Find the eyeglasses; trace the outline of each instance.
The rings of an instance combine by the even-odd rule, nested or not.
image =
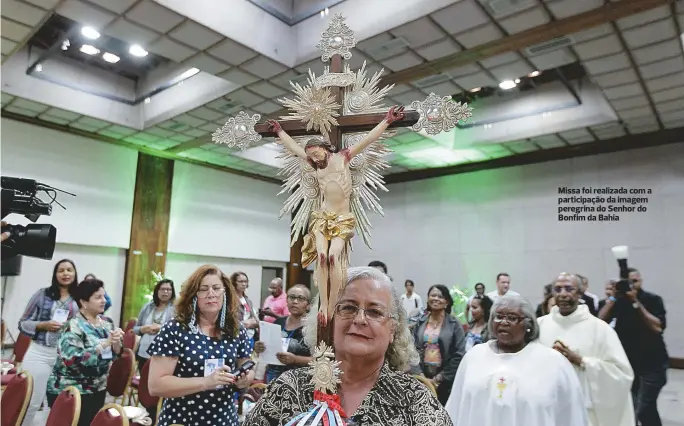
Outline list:
[[[557,294],[559,294],[563,292],[564,289],[567,293],[575,293],[577,290],[577,288],[571,285],[567,285],[565,286],[557,286],[553,287],[553,292]]]
[[[295,302],[307,302],[308,300],[306,297],[297,295],[289,295],[287,296],[288,300]]]
[[[359,311],[363,311],[365,318],[372,321],[378,322],[382,322],[394,316],[380,309],[376,308],[361,308],[355,305],[347,304],[340,304],[336,306],[336,314],[341,318],[346,319],[350,319],[354,318],[358,315]]]
[[[494,322],[498,323],[502,323],[505,319],[508,323],[513,324],[517,324],[523,320],[525,318],[512,314],[507,314],[503,315],[499,314],[494,314],[493,318]]]
[[[203,288],[199,290],[198,289],[197,295],[200,297],[207,297],[212,291],[218,296],[219,296],[224,293],[225,289],[222,287],[213,287],[211,288]]]
[[[157,291],[162,292],[172,292],[172,289],[168,288],[161,288]]]

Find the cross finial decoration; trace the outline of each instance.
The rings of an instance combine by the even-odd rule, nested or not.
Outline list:
[[[322,34],[321,42],[316,46],[322,53],[321,58],[323,62],[328,62],[335,54],[339,54],[344,60],[349,60],[352,55],[350,51],[356,44],[354,33],[345,23],[346,18],[339,13],[334,15],[333,19],[327,29]]]

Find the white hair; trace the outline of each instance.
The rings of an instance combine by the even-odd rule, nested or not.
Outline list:
[[[380,285],[387,287],[391,295],[391,311],[392,319],[395,323],[394,340],[389,345],[385,354],[385,359],[391,368],[398,371],[407,371],[410,365],[419,363],[419,355],[415,347],[413,337],[409,329],[406,314],[402,306],[400,297],[388,276],[378,269],[371,267],[353,267],[348,269],[346,286],[352,282],[365,279],[371,280]],[[312,304],[312,309],[306,317],[303,331],[305,343],[312,349],[317,346],[317,319],[319,298],[317,295]],[[338,300],[344,296],[344,289],[340,292]]]
[[[497,337],[494,331],[494,319],[497,308],[506,307],[513,309],[520,309],[523,314],[526,327],[525,340],[526,343],[533,341],[539,338],[540,332],[539,326],[536,318],[535,309],[527,299],[519,295],[513,295],[509,293],[499,298],[493,305],[491,309],[491,313],[488,325],[491,334],[495,339]]]

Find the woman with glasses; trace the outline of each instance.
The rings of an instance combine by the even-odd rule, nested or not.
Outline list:
[[[447,413],[426,387],[416,379],[404,373],[412,359],[417,357],[408,328],[406,316],[399,297],[390,280],[385,274],[372,267],[349,268],[347,282],[335,304],[333,329],[335,358],[342,373],[339,377],[341,382],[337,387],[341,412],[346,413],[346,424],[420,426],[429,425],[452,426]],[[244,426],[281,426],[310,409],[314,398],[314,386],[311,382],[313,371],[312,366],[287,371],[271,383],[268,390],[245,419]],[[317,316],[315,310],[305,318],[304,335],[310,348],[316,346]]]
[[[156,283],[153,292],[152,301],[146,304],[141,310],[133,330],[136,334],[142,336],[139,343],[136,358],[140,372],[150,356],[147,351],[152,342],[164,324],[175,317],[175,310],[173,303],[176,297],[173,280],[163,279]]]
[[[308,288],[303,285],[299,284],[289,289],[287,293],[287,305],[290,315],[275,320],[275,324],[280,325],[282,332],[282,351],[279,351],[276,355],[278,359],[283,365],[269,365],[266,370],[266,384],[274,380],[284,372],[291,369],[306,366],[311,360],[311,350],[304,342],[302,330],[303,328],[303,317],[309,312],[310,296],[310,292]],[[260,341],[255,343],[255,352],[260,353],[266,349],[264,343]]]
[[[239,302],[238,318],[241,323],[247,330],[247,334],[250,339],[250,344],[252,344],[258,329],[259,322],[251,300],[247,296],[246,291],[249,285],[249,277],[243,272],[238,271],[233,273],[230,278],[232,285],[235,290],[236,296]]]
[[[233,401],[233,392],[248,387],[254,376],[254,370],[240,376],[230,374],[249,360],[250,352],[246,330],[240,324],[238,317],[238,299],[228,277],[214,265],[204,265],[197,269],[184,284],[176,308],[176,318],[164,324],[147,351],[150,356],[149,388],[151,395],[165,398],[158,422],[158,426],[167,426],[175,424],[191,425],[238,426],[238,417],[236,407]]]
[[[451,315],[453,300],[447,288],[442,285],[434,285],[429,288],[426,312],[419,319],[413,331],[415,344],[420,356],[420,371],[413,372],[423,374],[427,379],[431,380],[436,390],[440,402],[443,406],[449,397],[456,372],[465,353],[466,335],[461,323]]]
[[[489,325],[493,340],[473,347],[465,356],[458,370],[446,408],[455,426],[587,426],[586,400],[583,396],[580,383],[571,364],[558,352],[539,343],[539,328],[532,305],[521,296],[506,294],[493,304]]]

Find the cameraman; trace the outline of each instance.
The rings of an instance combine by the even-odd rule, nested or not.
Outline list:
[[[3,242],[9,238],[11,234],[9,233],[11,232],[3,232],[1,235],[1,240],[0,242]],[[0,226],[4,228],[8,224],[4,221],[2,221]]]
[[[615,329],[635,373],[632,389],[632,395],[638,420],[643,426],[662,426],[657,407],[657,400],[660,392],[667,382],[667,370],[669,363],[669,357],[663,337],[663,332],[666,327],[666,312],[662,297],[642,290],[643,283],[639,270],[629,267],[629,281],[626,287],[616,283],[614,295],[608,298],[599,313],[599,317],[609,323],[615,319]]]

